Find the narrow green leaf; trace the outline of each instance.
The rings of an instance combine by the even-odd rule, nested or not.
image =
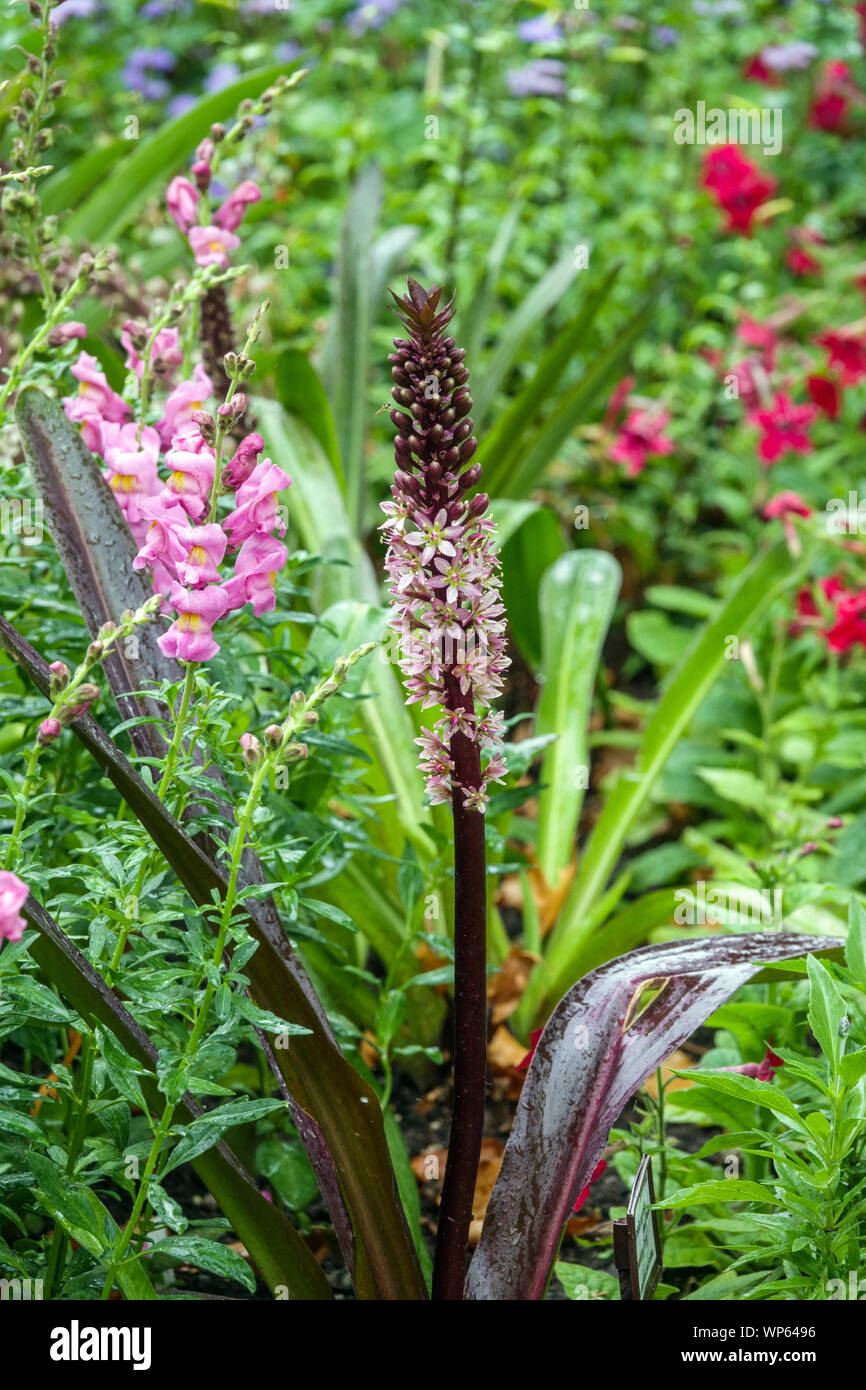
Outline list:
[[[603,551],[583,550],[563,555],[543,576],[539,595],[543,656],[544,683],[538,706],[535,729],[537,736],[558,735],[545,754],[541,769],[537,840],[538,863],[549,884],[555,885],[560,872],[571,862],[580,811],[588,784],[589,764],[588,727],[598,663],[619,592],[621,570],[613,556]]]

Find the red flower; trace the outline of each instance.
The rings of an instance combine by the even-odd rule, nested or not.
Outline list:
[[[856,332],[850,329],[844,328],[825,333],[816,339],[817,343],[828,350],[830,369],[839,371],[842,384],[847,385],[855,384],[866,376],[866,336],[861,332]]]
[[[830,576],[819,581],[819,587],[826,601],[833,609],[832,619],[827,627],[817,627],[832,651],[843,654],[859,643],[866,649],[866,590],[859,593],[848,591],[839,576]],[[799,617],[808,620],[804,623],[797,622],[792,625],[792,632],[795,636],[809,626],[816,626],[813,620],[821,618],[821,614],[812,592],[804,587],[797,596],[797,609]]]
[[[589,1195],[590,1184],[599,1179],[608,1166],[603,1158],[596,1166],[591,1176],[589,1181],[583,1188],[574,1205],[573,1209],[574,1213],[578,1213],[587,1200]]]
[[[737,336],[748,345],[760,351],[762,362],[768,372],[773,370],[778,339],[774,329],[769,324],[762,324],[744,313],[737,328]]]
[[[779,75],[764,62],[760,51],[744,64],[742,69],[743,75],[746,79],[755,81],[767,86],[777,87],[783,84]]]
[[[728,216],[725,231],[749,235],[756,211],[774,194],[777,184],[775,178],[764,174],[744,156],[734,144],[710,149],[705,154],[702,181]]]
[[[858,643],[866,649],[866,590],[858,594],[846,594],[840,597],[836,605],[836,621],[823,633],[831,650],[837,653],[845,653]]]
[[[815,97],[810,111],[809,122],[812,127],[834,132],[845,131],[850,104],[862,104],[863,95],[852,78],[848,63],[833,59],[825,64],[817,85]]]
[[[815,375],[807,378],[807,387],[810,397],[814,404],[830,418],[835,420],[838,416],[840,407],[840,394],[837,384],[826,377]]]
[[[758,446],[760,458],[768,467],[786,452],[808,453],[812,451],[813,445],[806,431],[817,413],[815,405],[795,405],[784,392],[777,394],[772,408],[751,411],[747,419],[761,429],[762,435]]]
[[[635,476],[643,470],[650,455],[668,455],[674,450],[673,442],[662,433],[671,418],[670,412],[660,409],[641,409],[630,411],[609,451],[609,458],[625,465],[628,476]]]
[[[772,519],[789,515],[796,515],[807,517],[812,514],[812,510],[799,494],[792,491],[788,491],[776,495],[768,501],[763,509],[764,518]]]
[[[786,254],[786,262],[790,270],[799,277],[818,274],[822,268],[820,262],[806,249],[807,245],[818,245],[823,244],[823,237],[818,233],[806,227],[790,229],[790,235],[794,243],[788,250]]]
[[[607,428],[611,428],[629,393],[635,385],[635,377],[629,376],[620,381],[614,389],[608,403],[604,423]]]

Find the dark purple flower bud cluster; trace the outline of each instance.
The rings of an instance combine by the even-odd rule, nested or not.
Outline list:
[[[386,565],[393,602],[391,625],[401,637],[399,661],[410,702],[443,707],[441,719],[417,741],[422,747],[421,765],[433,803],[450,799],[455,788],[462,789],[464,808],[484,811],[488,783],[501,779],[506,767],[496,751],[502,740],[502,715],[489,709],[502,690],[502,674],[510,663],[505,654],[504,609],[500,599],[499,561],[491,539],[496,527],[487,513],[487,495],[466,496],[480,479],[480,465],[468,465],[478,445],[472,435],[471,406],[463,351],[445,333],[453,311],[453,300],[440,308],[441,288],[433,286],[428,292],[410,278],[408,296],[396,299],[397,311],[411,336],[395,340],[395,351],[390,357],[397,408],[390,413],[398,432],[395,442],[397,470],[383,529],[388,547]],[[470,747],[491,746],[493,753],[483,770]]]

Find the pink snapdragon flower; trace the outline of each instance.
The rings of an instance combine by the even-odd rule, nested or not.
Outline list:
[[[197,265],[202,266],[215,265],[223,269],[227,268],[229,263],[228,253],[240,246],[240,239],[230,231],[213,224],[204,227],[194,226],[189,231],[188,238]]]
[[[247,602],[251,603],[256,617],[275,608],[275,585],[277,572],[285,566],[287,559],[286,547],[272,535],[254,534],[246,539],[241,546],[236,562],[234,575],[226,583],[225,587],[232,609],[240,608]]]
[[[25,883],[10,871],[2,870],[0,874],[0,943],[4,938],[14,942],[20,940],[26,927],[26,923],[19,911],[28,895],[29,889]]]
[[[256,465],[246,482],[241,485],[236,495],[238,505],[235,510],[226,517],[223,524],[230,537],[233,546],[237,546],[252,536],[269,534],[278,528],[280,536],[285,535],[285,526],[278,514],[278,493],[290,485],[290,480],[283,470],[269,460],[265,459]]]
[[[103,431],[104,457],[107,468],[106,478],[114,493],[136,540],[142,539],[147,523],[142,509],[142,502],[159,491],[158,464],[160,444],[157,430],[146,426],[139,432],[136,425],[131,422],[120,426],[106,426]]]
[[[182,176],[175,176],[168,185],[166,200],[169,212],[181,232],[187,233],[196,221],[198,204],[200,192],[190,180]]]
[[[175,530],[175,536],[183,550],[183,555],[176,563],[177,576],[182,585],[196,587],[209,583],[218,583],[220,578],[219,567],[225,554],[227,538],[221,526],[215,522],[200,526],[183,526]]]
[[[183,351],[180,345],[180,337],[178,328],[164,328],[157,333],[151,348],[150,359],[151,366],[158,364],[166,367],[180,365],[183,361]],[[141,380],[144,368],[144,361],[139,355],[132,344],[131,333],[138,326],[132,321],[127,321],[121,333],[121,343],[127,353],[125,366]]]
[[[247,206],[260,200],[262,196],[261,190],[256,183],[250,180],[244,180],[233,190],[215,213],[213,219],[214,225],[228,232],[235,232],[242,222]]]
[[[206,400],[213,392],[213,383],[203,366],[197,365],[194,370],[192,379],[181,383],[171,392],[165,404],[163,417],[157,426],[163,446],[167,448],[174,443],[175,436],[182,434],[198,434],[195,424],[192,418],[194,411],[202,409]]]
[[[87,448],[102,457],[104,453],[103,429],[106,424],[119,424],[126,420],[130,412],[127,403],[111,389],[95,357],[82,351],[70,370],[80,383],[77,395],[63,398],[62,402],[66,416],[69,420],[82,426],[82,436]]]
[[[213,637],[212,626],[229,610],[229,599],[223,586],[214,584],[198,589],[188,589],[178,583],[171,588],[170,603],[179,616],[165,634],[158,639],[158,644],[165,655],[179,660],[197,662],[209,660],[219,651],[219,645]]]
[[[151,568],[155,592],[168,593],[178,577],[177,563],[184,560],[187,554],[179,533],[188,525],[188,516],[179,499],[167,489],[142,503],[141,510],[149,525],[132,566],[137,571],[147,566]]]
[[[198,522],[207,510],[209,493],[213,483],[216,463],[214,451],[206,444],[200,435],[182,435],[175,436],[165,458],[166,465],[171,471],[166,486],[169,492],[177,497],[191,519]]]
[[[222,471],[221,486],[227,491],[235,492],[249,478],[256,466],[259,456],[264,448],[264,441],[258,433],[250,433],[242,439],[233,457]]]

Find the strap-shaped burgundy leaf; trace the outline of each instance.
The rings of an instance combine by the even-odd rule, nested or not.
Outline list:
[[[37,388],[30,387],[21,392],[16,403],[15,417],[36,488],[43,502],[47,526],[92,637],[106,621],[117,621],[125,608],[138,609],[152,596],[153,589],[146,574],[132,568],[137,549],[128,525],[102,473],[100,463],[86,447],[77,428],[68,421],[60,405]],[[156,642],[160,631],[152,625],[137,629],[135,643],[118,644],[102,664],[124,719],[141,714],[152,716],[166,713],[154,699],[144,696],[133,697],[128,693],[183,679],[181,667],[163,654]],[[129,735],[139,755],[158,757],[164,750],[164,741],[156,723],[132,727]]]
[[[466,1298],[480,1300],[538,1300],[541,1296],[563,1227],[603,1153],[611,1129],[626,1102],[663,1061],[764,964],[840,948],[838,939],[795,934],[747,933],[642,947],[597,969],[573,986],[552,1014],[535,1049],[466,1284]],[[641,997],[652,999],[644,1009]]]

